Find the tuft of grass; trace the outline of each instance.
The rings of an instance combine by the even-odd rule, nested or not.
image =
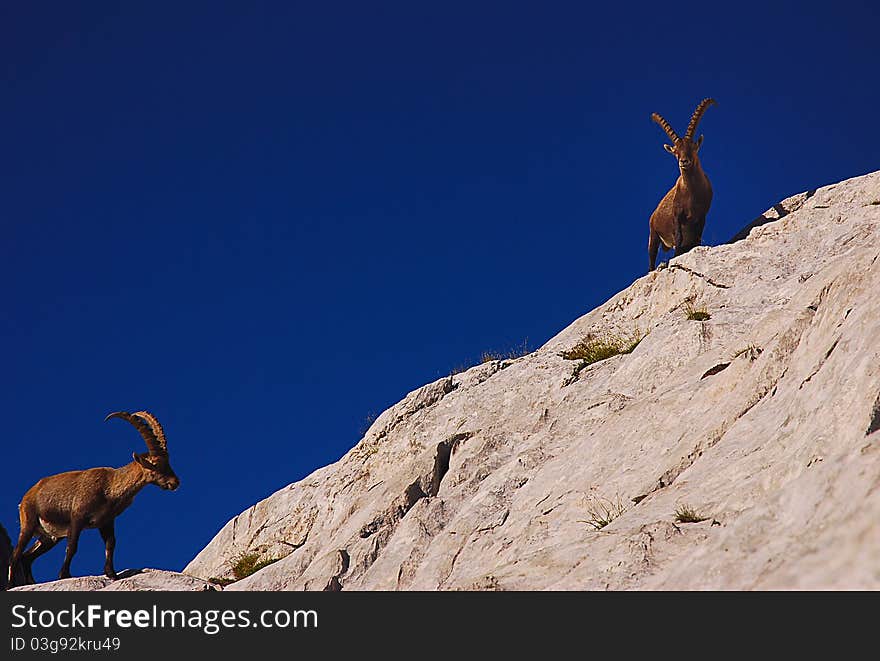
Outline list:
[[[563,352],[560,355],[567,360],[579,360],[584,361],[587,365],[607,359],[621,353],[620,347],[616,342],[612,342],[604,339],[591,338],[582,340],[571,349]]]
[[[675,512],[675,521],[679,523],[698,523],[708,519],[708,517],[700,516],[694,509],[687,505],[683,504],[678,506]]]
[[[480,363],[485,363],[497,360],[513,360],[525,356],[532,352],[528,343],[528,337],[522,343],[513,347],[506,351],[499,351],[489,350],[481,352]]]
[[[271,558],[260,559],[260,554],[253,552],[243,552],[232,560],[231,569],[235,580],[240,580],[281,559],[277,557]]]
[[[589,334],[580,340],[575,346],[568,350],[560,352],[560,356],[567,360],[579,360],[583,363],[578,371],[589,365],[618,355],[631,353],[646,335],[638,332],[628,336],[618,335],[609,333],[598,335]]]
[[[689,301],[685,303],[685,311],[687,319],[694,321],[705,321],[711,318],[711,316],[705,307],[698,308],[694,306],[693,302]]]
[[[623,503],[619,495],[614,499],[608,499],[601,496],[590,496],[587,500],[586,504],[587,518],[578,522],[589,524],[597,531],[602,529],[624,513],[628,509]]]
[[[752,361],[756,360],[763,351],[763,349],[753,344],[749,344],[749,345],[733,354],[732,358],[735,359],[742,355],[746,355],[747,358]]]
[[[484,364],[494,361],[513,360],[527,355],[533,352],[528,343],[528,337],[523,342],[505,351],[486,350],[481,352],[478,363],[462,363],[457,365],[451,369],[449,375],[452,376],[466,371],[479,364]]]

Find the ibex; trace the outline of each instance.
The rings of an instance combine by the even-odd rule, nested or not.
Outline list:
[[[693,135],[703,114],[708,107],[715,103],[714,99],[706,98],[698,105],[691,118],[684,137],[679,138],[668,122],[656,112],[650,117],[662,127],[672,142],[672,146],[664,144],[664,148],[678,159],[680,174],[675,184],[662,199],[651,216],[648,247],[650,272],[655,269],[658,250],[661,241],[666,251],[674,247],[677,256],[700,244],[707,214],[711,204],[713,193],[709,180],[702,168],[697,153],[703,141],[702,135],[694,142]]]
[[[12,549],[11,541],[3,526],[0,524],[0,592],[7,589],[7,584],[9,561],[11,557]],[[18,580],[24,580],[19,569],[15,578]]]
[[[137,429],[147,445],[148,453],[133,453],[133,462],[119,468],[101,467],[62,473],[41,479],[25,493],[19,506],[20,536],[10,559],[9,574],[10,586],[19,561],[23,566],[25,582],[34,583],[31,567],[34,560],[54,547],[60,539],[67,538],[67,552],[58,578],[69,578],[71,561],[76,551],[80,532],[87,528],[98,528],[105,544],[104,574],[113,580],[117,578],[113,563],[115,540],[114,521],[130,504],[143,487],[151,482],[166,490],[176,490],[181,482],[170,466],[165,433],[157,419],[146,410],[133,413],[121,412],[110,413],[105,419],[118,418],[128,421]],[[24,552],[24,548],[35,534],[37,539],[31,548]]]

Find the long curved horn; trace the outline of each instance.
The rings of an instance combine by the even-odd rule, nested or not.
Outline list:
[[[716,103],[714,99],[710,98],[706,98],[698,105],[691,118],[685,136],[688,139],[692,139],[693,135],[702,116],[708,107]]]
[[[133,425],[141,435],[147,446],[151,455],[167,454],[165,450],[159,443],[152,429],[141,418],[124,411],[117,411],[106,416],[105,421],[115,418],[119,418],[127,421]]]
[[[167,454],[167,441],[164,430],[155,416],[147,411],[139,411],[132,414],[132,415],[143,419],[149,424],[157,443],[163,452]]]
[[[656,113],[652,113],[651,118],[654,121],[662,127],[674,144],[679,141],[679,138],[675,132],[670,125],[663,117]]]

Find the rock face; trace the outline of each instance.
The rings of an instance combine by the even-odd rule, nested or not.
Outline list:
[[[230,520],[184,571],[200,578],[229,577],[231,562],[245,551],[282,559],[227,587],[231,590],[677,589],[880,588],[880,210],[879,172],[785,199],[732,244],[695,249],[639,280],[523,358],[486,363],[419,388],[380,416],[357,445],[340,460],[283,489]],[[610,339],[645,335],[633,352],[586,365],[559,355],[587,336]],[[710,314],[704,322],[688,319],[687,307]]]
[[[94,576],[76,577],[43,583],[12,588],[11,591],[196,591],[219,590],[220,587],[200,579],[175,572],[150,569],[120,572],[119,580],[113,581],[103,576]]]

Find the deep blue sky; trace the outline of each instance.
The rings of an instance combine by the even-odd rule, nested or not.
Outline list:
[[[135,430],[121,421],[101,422],[109,411],[150,409],[163,421],[182,488],[173,494],[148,486],[117,523],[117,566],[183,567],[230,517],[281,487],[338,458],[356,442],[366,417],[459,365],[477,362],[482,350],[505,350],[527,339],[533,348],[646,272],[647,218],[678,172],[663,146],[665,135],[648,117],[657,110],[682,134],[694,106],[706,95],[719,100],[704,116],[702,160],[716,191],[703,242],[720,244],[780,198],[880,168],[877,11],[843,3],[731,4],[535,2],[4,3],[0,15],[0,164],[0,252],[3,441],[0,522],[16,537],[18,499],[39,477],[64,470],[125,463],[143,447]],[[86,531],[73,565],[73,574],[100,573],[103,559],[98,532]],[[38,580],[55,577],[64,555],[61,546],[34,566]]]

